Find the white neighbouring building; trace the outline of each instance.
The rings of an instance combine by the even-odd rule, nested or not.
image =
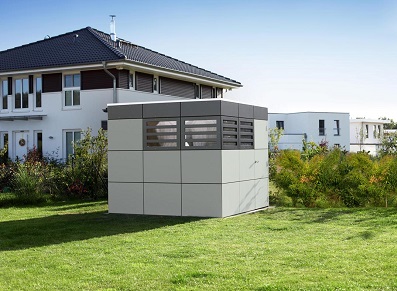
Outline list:
[[[376,155],[381,144],[381,141],[384,135],[384,125],[391,122],[388,120],[381,120],[361,118],[355,119],[350,119],[350,148],[351,152],[366,151],[372,155]]]
[[[273,128],[279,128],[284,130],[283,134],[278,145],[279,149],[291,149],[302,150],[303,141],[319,143],[326,141],[329,147],[339,147],[348,151],[350,150],[349,119],[349,113],[335,112],[298,112],[294,113],[269,113],[268,117],[269,131]]]
[[[81,29],[0,52],[0,149],[8,143],[8,154],[11,159],[21,158],[35,146],[42,154],[64,159],[73,152],[72,142],[80,139],[82,130],[91,128],[94,134],[101,128],[107,129],[107,117],[106,109],[108,103],[159,101],[193,99],[222,98],[226,90],[243,86],[239,82],[145,48],[90,27]]]

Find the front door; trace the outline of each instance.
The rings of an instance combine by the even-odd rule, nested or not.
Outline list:
[[[28,132],[26,131],[22,131],[18,132],[15,132],[15,156],[14,154],[15,159],[21,160],[27,155],[28,143]]]

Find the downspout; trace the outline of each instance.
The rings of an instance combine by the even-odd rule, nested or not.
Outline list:
[[[106,66],[106,62],[104,61],[102,62],[104,71],[111,77],[113,78],[113,103],[118,103],[118,99],[116,85],[116,77],[109,71],[108,70]]]

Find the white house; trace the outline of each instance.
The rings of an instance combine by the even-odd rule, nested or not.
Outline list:
[[[221,98],[226,90],[243,86],[239,82],[156,52],[116,37],[115,34],[108,34],[89,27],[60,35],[0,52],[0,148],[8,144],[8,156],[13,159],[22,158],[30,148],[36,147],[43,155],[52,155],[59,158],[65,158],[73,151],[72,142],[80,139],[81,131],[89,127],[95,133],[100,127],[107,128],[107,104],[125,102],[175,100],[189,98]]]
[[[319,143],[326,141],[329,147],[340,147],[348,151],[350,150],[349,129],[349,113],[331,112],[298,112],[294,113],[269,113],[269,129],[274,128],[280,128],[284,130],[283,136],[281,138],[278,145],[279,149],[293,149],[302,150],[303,141]]]
[[[372,155],[376,155],[378,150],[381,143],[381,140],[384,134],[384,124],[391,122],[388,120],[380,120],[372,119],[359,118],[355,119],[350,119],[350,150],[353,152],[364,151],[368,151]]]

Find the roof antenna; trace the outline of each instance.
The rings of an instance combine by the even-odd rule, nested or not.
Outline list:
[[[112,40],[115,41],[116,41],[116,36],[115,19],[116,15],[108,15],[111,17],[110,28],[110,35]]]

